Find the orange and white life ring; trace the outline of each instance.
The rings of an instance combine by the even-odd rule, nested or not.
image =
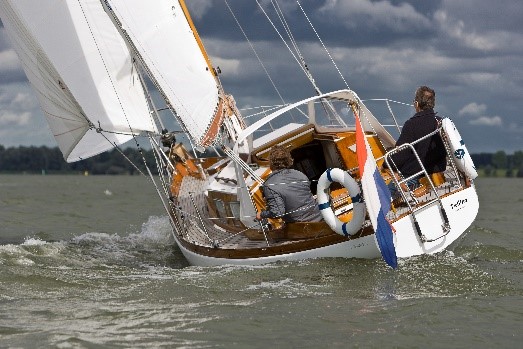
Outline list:
[[[443,118],[442,121],[442,126],[447,136],[448,141],[452,154],[453,159],[458,169],[471,179],[475,179],[478,175],[470,154],[467,149],[464,142],[461,137],[455,125],[450,118]]]
[[[317,192],[317,200],[320,211],[324,219],[331,229],[337,233],[346,237],[353,235],[361,228],[365,219],[366,207],[361,194],[360,188],[356,181],[345,171],[337,168],[327,169],[322,175],[318,181]],[[343,185],[348,191],[353,203],[353,215],[350,222],[341,222],[336,216],[330,204],[330,192],[329,187],[332,182],[337,182]]]

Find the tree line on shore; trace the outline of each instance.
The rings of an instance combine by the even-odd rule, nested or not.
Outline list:
[[[114,149],[84,160],[71,163],[67,163],[64,159],[58,147],[37,146],[23,146],[6,148],[0,145],[0,173],[30,173],[63,174],[85,173],[97,175],[101,174],[110,175],[120,175],[125,174],[130,175],[139,174],[138,168],[142,172],[146,171],[144,162],[139,150],[132,148],[121,149],[123,150]],[[148,164],[154,164],[155,160],[152,150],[142,150],[145,158]],[[154,173],[155,166],[149,166]]]
[[[0,173],[43,173],[50,174],[81,173],[113,175],[133,175],[139,173],[138,169],[144,173],[145,165],[139,150],[132,148],[127,148],[120,151],[115,149],[84,160],[72,163],[68,163],[64,160],[58,147],[36,146],[5,147],[0,144]],[[517,151],[512,154],[508,154],[504,151],[498,151],[494,153],[471,154],[476,167],[482,176],[523,177],[523,151]],[[152,150],[141,150],[148,164],[154,164],[154,155]],[[152,171],[156,166],[150,166]]]

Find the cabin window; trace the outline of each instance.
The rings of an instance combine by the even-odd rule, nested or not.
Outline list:
[[[234,202],[230,202],[230,206],[231,212],[233,217],[239,219],[240,217],[240,203],[237,201],[232,201]]]
[[[221,199],[214,199],[214,202],[218,216],[220,219],[221,217],[220,221],[225,222],[227,216],[224,203]]]
[[[243,226],[240,220],[240,202],[236,201],[232,201],[231,203],[230,201],[230,208],[232,215],[235,219],[233,220],[233,224],[236,226]]]

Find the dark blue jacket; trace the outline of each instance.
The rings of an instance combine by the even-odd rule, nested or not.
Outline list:
[[[438,121],[441,120],[432,109],[429,109],[418,112],[411,118],[405,122],[400,135],[396,143],[397,146],[407,143],[411,143],[434,131],[438,126]],[[429,138],[413,145],[424,166],[429,174],[445,171],[446,165],[446,153],[444,145],[438,133]],[[397,167],[403,176],[407,177],[422,170],[421,169],[411,150],[407,149],[395,154],[391,157]],[[396,169],[393,164],[392,169]]]

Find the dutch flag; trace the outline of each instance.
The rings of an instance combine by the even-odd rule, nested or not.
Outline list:
[[[356,119],[356,148],[362,188],[368,214],[375,232],[376,239],[383,258],[390,267],[397,268],[397,258],[394,245],[392,228],[390,224],[386,219],[386,215],[390,209],[391,195],[387,186],[379,172],[369,144],[362,129],[360,119],[354,108],[354,112]]]

